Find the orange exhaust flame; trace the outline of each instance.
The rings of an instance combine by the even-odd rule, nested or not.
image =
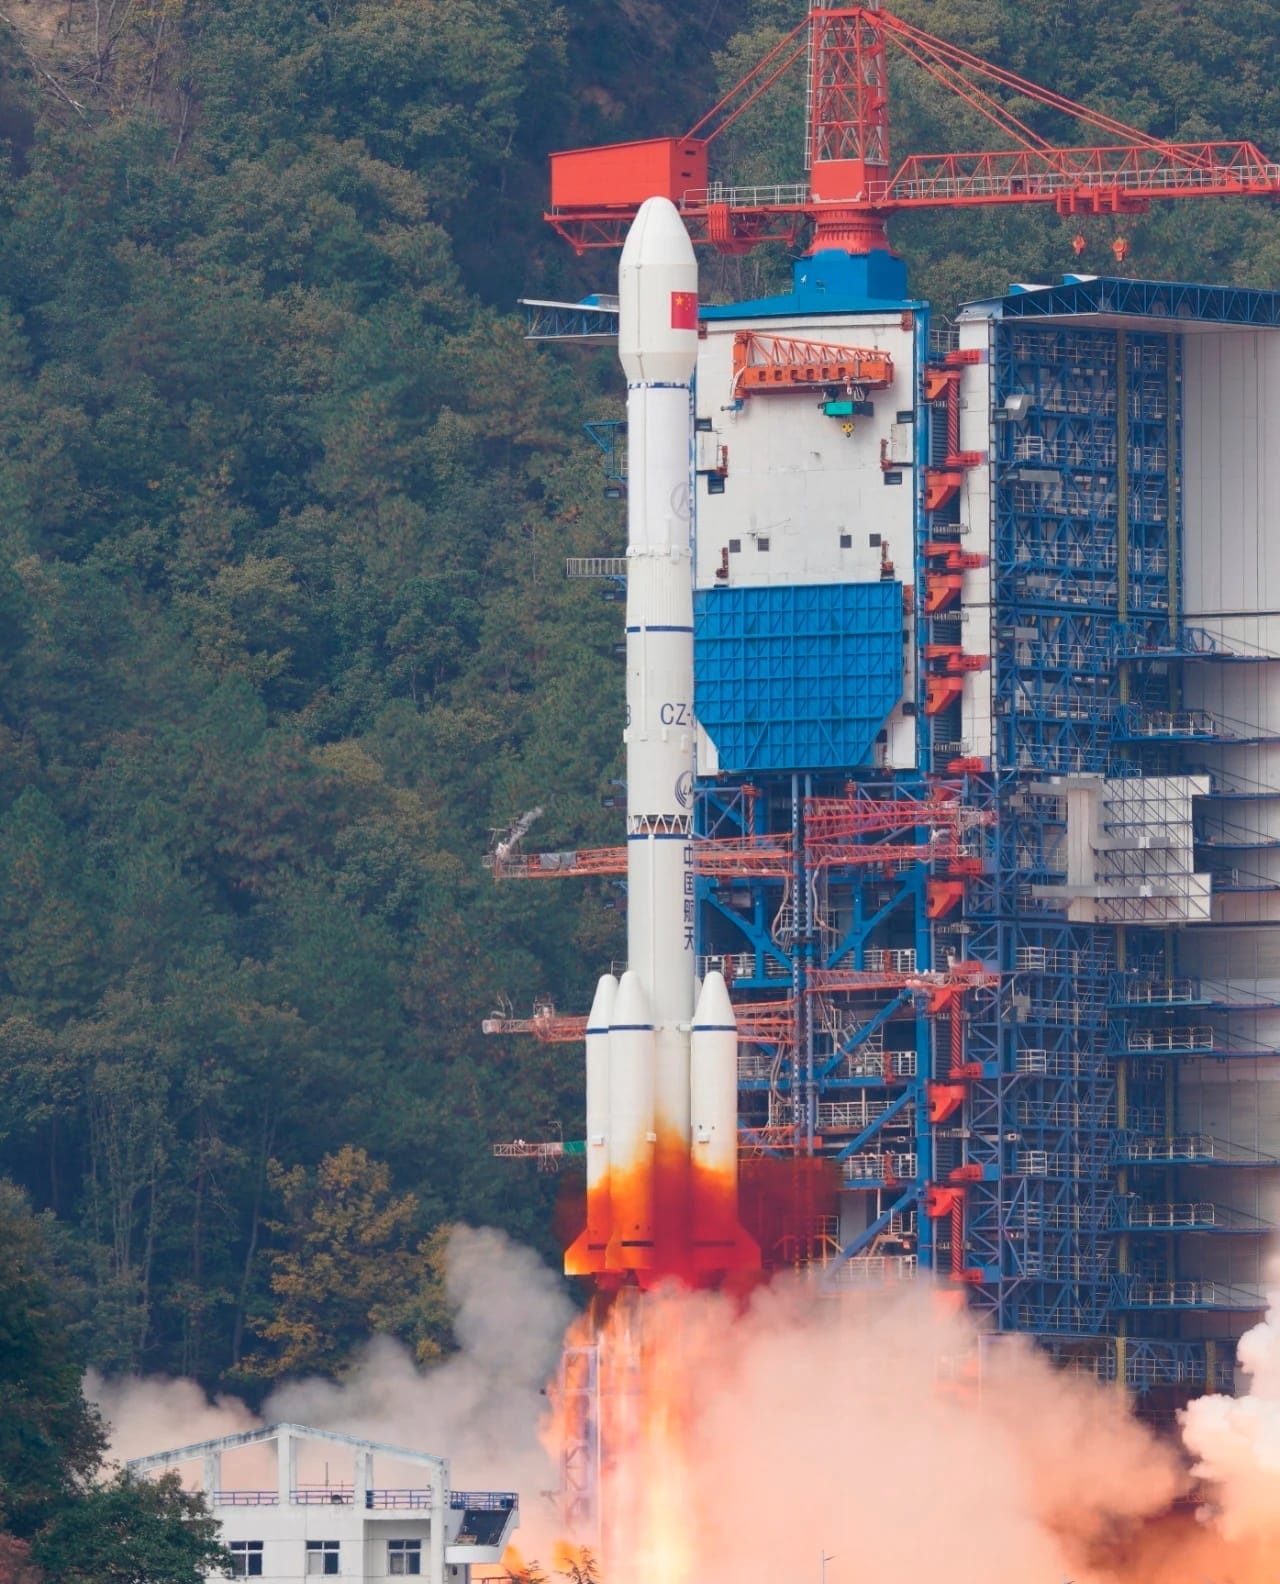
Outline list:
[[[832,1555],[827,1584],[886,1584],[935,1578],[957,1584],[1274,1584],[1280,1528],[1280,1465],[1268,1471],[1274,1495],[1272,1534],[1228,1535],[1214,1513],[1183,1506],[1191,1488],[1187,1460],[1137,1422],[1116,1389],[1058,1372],[1028,1344],[982,1337],[949,1287],[822,1297],[812,1284],[788,1275],[743,1296],[667,1285],[600,1296],[574,1326],[573,1343],[598,1347],[601,1534],[568,1535],[571,1546],[586,1546],[604,1584],[741,1584],[744,1579],[816,1577],[819,1550]],[[553,1395],[549,1441],[581,1431]],[[573,1584],[595,1584],[575,1571],[573,1550],[554,1554],[557,1574]]]

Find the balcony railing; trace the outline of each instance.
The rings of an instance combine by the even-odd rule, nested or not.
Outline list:
[[[857,1256],[823,1267],[823,1284],[829,1286],[854,1286],[897,1282],[913,1280],[917,1273],[917,1257],[913,1255],[897,1256]]]
[[[1217,1047],[1217,1041],[1214,1029],[1206,1024],[1180,1027],[1152,1028],[1129,1028],[1127,1035],[1127,1049],[1134,1052],[1209,1050]]]
[[[353,1505],[355,1500],[354,1487],[347,1485],[334,1486],[330,1485],[316,1486],[298,1486],[290,1492],[290,1502],[295,1505]]]
[[[1127,1141],[1116,1158],[1135,1164],[1145,1162],[1157,1163],[1163,1161],[1265,1167],[1280,1166],[1280,1158],[1213,1136],[1212,1135],[1181,1135],[1163,1139],[1141,1138]]]
[[[365,1492],[365,1506],[370,1509],[385,1510],[417,1510],[430,1508],[432,1500],[432,1490],[420,1487],[403,1489],[370,1489]]]
[[[1149,1308],[1216,1308],[1240,1311],[1262,1310],[1266,1308],[1266,1298],[1261,1289],[1205,1280],[1185,1280],[1170,1282],[1156,1282],[1134,1277],[1116,1276],[1113,1280],[1117,1302],[1126,1307]]]
[[[453,1509],[489,1511],[510,1511],[518,1508],[519,1498],[517,1493],[500,1491],[462,1491],[454,1490],[449,1493],[449,1504]]]

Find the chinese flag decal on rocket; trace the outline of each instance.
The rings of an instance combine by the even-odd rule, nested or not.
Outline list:
[[[698,304],[697,294],[688,292],[676,291],[671,293],[671,328],[681,330],[697,330]]]

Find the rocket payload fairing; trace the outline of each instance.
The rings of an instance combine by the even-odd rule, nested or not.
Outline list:
[[[695,975],[693,837],[695,727],[693,709],[693,567],[691,542],[692,384],[697,355],[697,263],[675,205],[657,196],[643,203],[626,239],[619,270],[619,351],[628,382],[628,528],[626,622],[627,970],[619,981],[607,974],[600,979],[586,1032],[587,1112],[587,1228],[566,1253],[565,1273],[655,1281],[671,1275],[695,1281],[759,1266],[759,1250],[738,1223],[737,1030],[724,979],[710,972],[699,990]]]

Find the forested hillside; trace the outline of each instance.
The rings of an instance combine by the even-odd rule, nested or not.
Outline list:
[[[617,891],[602,883],[496,888],[480,865],[493,826],[538,803],[540,845],[616,840],[600,796],[618,767],[617,610],[562,574],[566,554],[619,552],[622,524],[581,423],[620,411],[612,354],[531,349],[512,310],[517,295],[565,296],[608,281],[606,261],[576,261],[540,223],[549,148],[682,130],[803,11],[800,0],[6,0],[0,7],[0,808],[0,1140],[6,1173],[59,1223],[58,1262],[85,1358],[104,1368],[178,1371],[254,1394],[285,1369],[336,1370],[371,1329],[396,1331],[427,1357],[447,1340],[433,1233],[453,1218],[494,1223],[549,1249],[555,1181],[490,1159],[493,1139],[581,1134],[580,1055],[482,1037],[478,1023],[502,994],[523,1010],[539,990],[585,1010],[593,974],[621,949]],[[902,0],[911,19],[1158,134],[1247,136],[1280,157],[1275,0],[1040,0]],[[919,291],[945,303],[1072,267],[1071,226],[1044,213],[904,221],[895,232]],[[1130,274],[1280,283],[1280,222],[1268,207],[1221,201],[1124,221]],[[801,90],[786,82],[723,140],[723,174],[781,181],[799,173]],[[982,146],[982,131],[931,90],[895,78],[897,149]],[[708,294],[758,290],[786,261],[707,262]],[[1111,221],[1088,229],[1087,268],[1110,267]]]

